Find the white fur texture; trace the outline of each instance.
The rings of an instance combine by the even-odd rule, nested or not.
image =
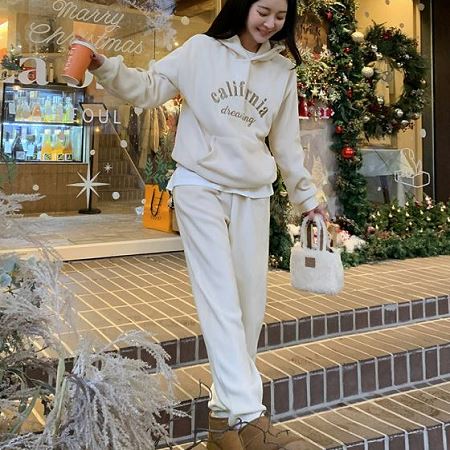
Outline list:
[[[294,288],[311,292],[335,295],[339,293],[343,288],[344,284],[344,274],[343,267],[339,252],[322,251],[314,249],[305,248],[301,244],[297,244],[292,248],[290,263],[291,283]],[[315,258],[315,268],[305,266],[305,258]]]

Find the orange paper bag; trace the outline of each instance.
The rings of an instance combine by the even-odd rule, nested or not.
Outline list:
[[[158,185],[145,185],[145,199],[143,221],[144,227],[166,232],[173,232],[172,223],[172,211],[169,207],[170,194],[166,191],[160,191]]]

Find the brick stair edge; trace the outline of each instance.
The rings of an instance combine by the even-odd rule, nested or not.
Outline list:
[[[258,345],[258,352],[310,342],[317,340],[339,336],[344,336],[358,332],[373,331],[398,325],[413,324],[432,319],[450,317],[450,296],[441,296],[440,297],[414,300],[395,304],[391,303],[360,309],[342,311],[335,313],[312,316],[263,324]],[[169,364],[174,367],[178,367],[207,362],[207,354],[203,336],[198,335],[166,341],[160,343],[170,357]],[[153,362],[147,352],[135,347],[121,348],[121,354],[133,359],[141,359],[152,364]]]
[[[450,296],[441,296],[436,298],[420,299],[394,304],[387,304],[367,308],[344,311],[316,316],[311,316],[293,320],[286,320],[263,325],[260,336],[258,347],[259,352],[311,342],[322,339],[349,335],[356,332],[365,332],[402,324],[411,324],[437,318],[444,318],[450,315]],[[207,352],[202,334],[168,341],[159,342],[170,358],[167,363],[174,368],[184,367],[195,364],[201,364],[207,362]],[[154,367],[155,361],[148,352],[135,346],[120,348],[120,354],[131,359],[141,359]],[[357,327],[356,317],[364,311],[369,319],[365,328]],[[329,333],[330,328],[325,325],[330,319],[334,321],[337,314],[341,326]],[[36,374],[37,378],[43,381],[48,381],[47,373]],[[404,316],[400,314],[400,310],[410,310],[410,320],[404,320],[408,315]],[[399,320],[392,322],[393,312]],[[71,358],[67,358],[66,363],[70,368]],[[434,304],[436,308],[430,308]],[[353,328],[350,324],[354,324]]]

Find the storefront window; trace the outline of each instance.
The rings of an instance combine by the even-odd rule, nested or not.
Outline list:
[[[93,195],[93,202],[102,206],[106,213],[110,203],[124,202],[137,206],[141,205],[145,183],[155,177],[161,154],[170,155],[173,144],[182,99],[176,98],[158,108],[143,111],[110,95],[87,72],[82,86],[67,85],[61,77],[67,56],[68,47],[74,36],[80,35],[94,43],[98,51],[108,56],[122,55],[127,65],[147,69],[152,61],[160,59],[195,34],[204,32],[217,14],[219,2],[209,0],[189,1],[139,2],[135,0],[112,1],[108,0],[88,1],[58,0],[0,0],[1,118],[1,155],[4,162],[16,164],[14,179],[8,181],[10,192],[26,192],[25,178],[29,176],[30,186],[38,186],[47,199],[28,206],[35,212],[74,212],[83,206],[83,199],[77,197],[78,191],[71,185],[80,180],[78,173],[85,174],[87,170],[101,184],[95,189],[99,196]],[[59,186],[47,184],[51,172],[65,173]],[[64,190],[65,201],[51,202],[56,190],[60,198]],[[38,173],[33,166],[43,166]]]

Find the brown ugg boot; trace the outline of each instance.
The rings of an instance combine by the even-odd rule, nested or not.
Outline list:
[[[215,418],[210,415],[209,416],[209,432],[207,446],[207,450],[244,450],[244,448],[237,429],[230,427],[228,423],[228,419]]]
[[[277,429],[271,424],[269,418],[265,416],[261,416],[246,425],[240,430],[239,434],[242,441],[244,450],[301,450],[302,442],[297,437],[288,434],[287,430]]]

